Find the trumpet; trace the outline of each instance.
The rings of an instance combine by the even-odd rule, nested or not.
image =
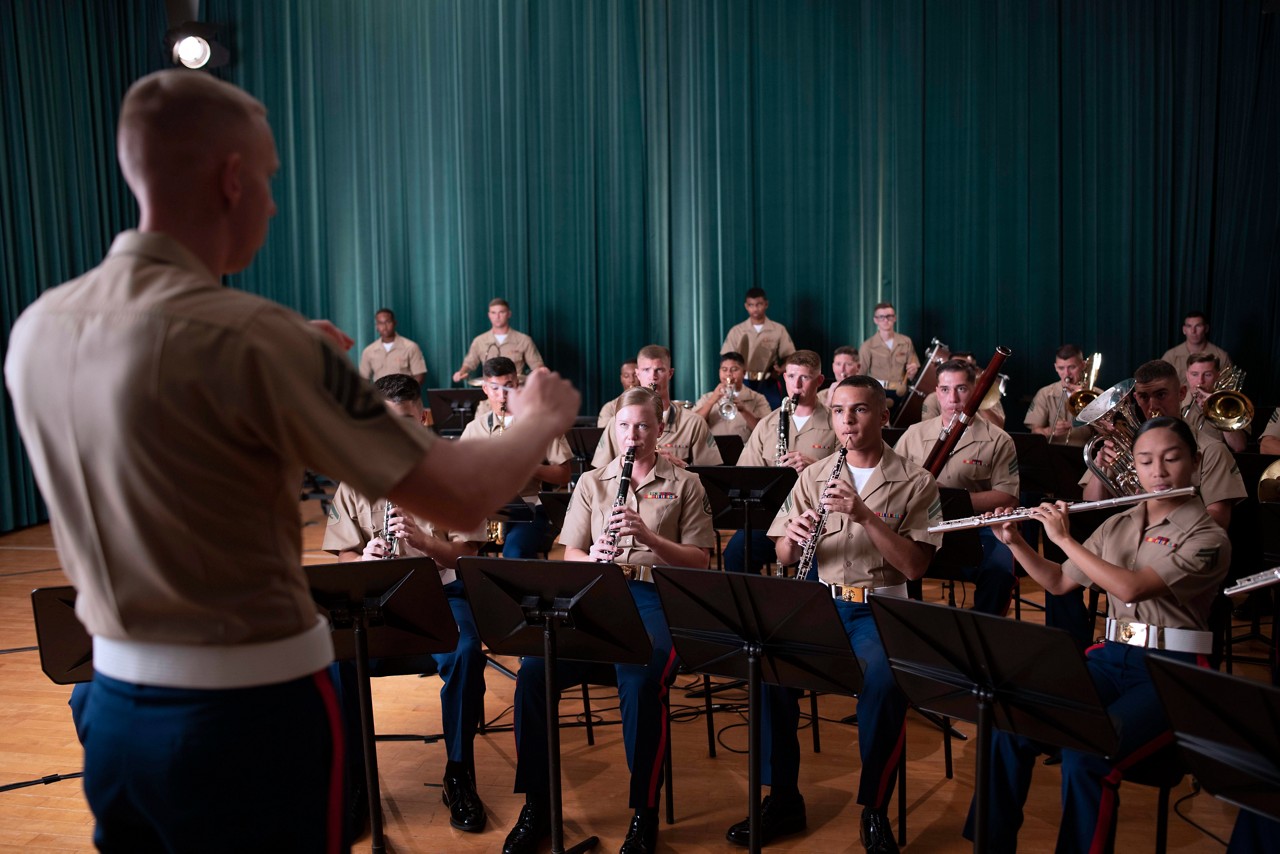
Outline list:
[[[739,393],[732,386],[731,382],[727,381],[723,387],[722,398],[718,406],[718,412],[721,419],[727,421],[735,420],[738,416],[737,407],[735,403]]]
[[[1009,522],[1014,522],[1033,517],[1033,512],[1036,508],[1028,507],[1001,514],[984,514],[947,521],[927,529],[929,533],[941,533],[993,526]],[[1069,514],[1090,510],[1124,506],[1155,498],[1169,498],[1193,495],[1198,491],[1193,485],[1159,492],[1149,492],[1093,501],[1076,502],[1067,505],[1066,510]]]
[[[1074,426],[1091,426],[1100,432],[1086,443],[1083,449],[1084,460],[1089,469],[1115,494],[1121,496],[1136,495],[1142,492],[1133,459],[1133,443],[1137,432],[1146,419],[1134,398],[1133,391],[1135,381],[1131,378],[1122,381],[1101,394],[1075,417]],[[1115,447],[1116,460],[1108,465],[1098,464],[1095,459],[1105,439],[1110,439]]]

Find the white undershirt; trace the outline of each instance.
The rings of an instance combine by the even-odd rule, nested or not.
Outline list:
[[[868,468],[851,467],[849,469],[855,485],[856,490],[860,496],[865,485],[870,478],[875,469],[874,467]]]
[[[797,429],[797,431],[803,428],[812,415],[802,416],[792,414],[792,419]]]
[[[753,324],[753,329],[758,333],[762,331],[764,324]]]
[[[394,339],[392,342],[383,342],[382,346],[384,347],[384,351],[389,352],[393,348],[395,341],[394,343]]]
[[[495,333],[495,338],[499,344],[504,344],[508,337],[508,333],[500,334]]]

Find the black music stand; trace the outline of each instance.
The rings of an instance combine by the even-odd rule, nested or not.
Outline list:
[[[658,566],[652,570],[676,650],[687,669],[747,680],[748,687],[750,852],[760,852],[759,815],[761,784],[760,749],[761,689],[763,683],[818,691],[855,695],[862,689],[862,672],[827,586],[781,578],[705,570]]]
[[[593,468],[592,461],[596,449],[605,431],[603,427],[590,426],[571,428],[565,435],[566,440],[573,454],[574,472],[571,480],[570,489],[574,488],[581,475]]]
[[[75,614],[76,590],[70,586],[33,589],[31,596],[41,667],[53,684],[64,685],[91,681],[93,677],[92,639]]]
[[[403,559],[315,565],[304,567],[313,598],[332,626],[335,660],[354,660],[356,664],[362,738],[373,852],[384,852],[384,845],[369,668],[369,657],[389,658],[446,652],[455,649],[459,638],[456,624],[444,594],[436,564],[431,558],[407,558]]]
[[[689,466],[688,471],[699,476],[711,505],[714,527],[718,529],[742,529],[744,533],[744,564],[749,570],[751,557],[751,534],[753,528],[768,528],[797,479],[797,472],[789,467]]]
[[[543,491],[538,494],[553,531],[562,530],[572,493],[568,492],[551,492]]]
[[[558,699],[556,665],[559,658],[611,664],[647,664],[653,650],[621,569],[613,563],[518,560],[464,557],[458,560],[458,571],[471,602],[480,637],[497,654],[544,657],[545,664],[552,847],[553,854],[588,851],[599,842],[594,835],[567,850],[563,846]]]
[[[485,398],[484,390],[477,388],[435,388],[427,390],[428,403],[432,415],[434,428],[440,435],[457,436],[474,417],[479,402]]]
[[[1170,721],[1179,749],[1195,776],[1212,795],[1228,803],[1280,822],[1280,734],[1275,723],[1280,717],[1280,690],[1274,687],[1155,655],[1147,657],[1147,666]]]
[[[870,599],[872,613],[898,684],[915,706],[977,724],[974,852],[987,851],[987,807],[991,730],[996,728],[1040,742],[1109,756],[1117,748],[1117,736],[1076,645],[1066,631],[955,608],[887,597]]]
[[[733,434],[713,434],[712,437],[722,458],[724,466],[735,466],[744,448],[744,443],[740,436]]]

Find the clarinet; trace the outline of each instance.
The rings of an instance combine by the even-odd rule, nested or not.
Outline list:
[[[774,464],[776,466],[784,465],[781,460],[789,450],[789,431],[791,414],[798,405],[800,395],[797,394],[784,400],[780,408]]]
[[[814,566],[818,542],[824,531],[830,511],[819,503],[819,517],[809,538],[805,543],[795,576],[795,580],[808,580]],[[848,450],[845,446],[841,446],[839,450],[835,464],[824,487],[823,493],[839,480],[845,463]]]
[[[620,480],[617,495],[611,508],[616,509],[625,505],[631,482],[632,470],[636,452],[635,446],[631,446],[626,449],[623,460]],[[607,535],[606,543],[611,553],[615,552],[619,537],[617,531],[610,530]],[[612,562],[611,558],[600,558],[597,562],[608,563]]]
[[[386,500],[384,508],[384,523],[380,535],[388,548],[381,559],[390,559],[398,556],[398,537],[390,531],[391,515],[396,506],[390,500]]]

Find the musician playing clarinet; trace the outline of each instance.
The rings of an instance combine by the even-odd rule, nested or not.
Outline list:
[[[1105,642],[1087,651],[1087,665],[1099,695],[1116,725],[1121,744],[1112,759],[1073,750],[1062,750],[1062,818],[1056,851],[1112,851],[1120,783],[1129,769],[1159,750],[1173,749],[1170,729],[1146,668],[1147,656],[1162,655],[1204,665],[1213,646],[1208,613],[1230,563],[1230,541],[1197,495],[1150,499],[1108,519],[1083,545],[1072,538],[1065,502],[1042,504],[1030,514],[1042,524],[1046,534],[1068,557],[1062,565],[1048,560],[1028,545],[1013,522],[1000,525],[996,531],[1028,573],[1048,591],[1059,593],[1092,585],[1106,591],[1109,610]],[[993,734],[989,810],[990,852],[1014,852],[1035,759],[1041,748],[1028,740],[998,730]],[[1201,460],[1194,434],[1181,419],[1157,416],[1139,428],[1134,445],[1135,468],[1143,491],[1159,493],[1193,484]],[[971,838],[974,806],[964,833]]]
[[[828,511],[826,525],[816,544],[816,579],[828,587],[863,670],[864,685],[857,704],[861,772],[856,801],[861,805],[861,841],[868,852],[898,852],[886,813],[903,747],[903,724],[908,701],[895,683],[867,601],[870,596],[905,596],[907,580],[922,577],[942,537],[926,530],[942,518],[937,486],[927,471],[898,455],[882,441],[882,430],[889,420],[884,387],[872,377],[860,375],[842,380],[832,397],[832,418],[839,444],[847,449],[846,466],[836,481],[829,484],[836,453],[804,469],[769,530],[781,562],[794,563],[800,558],[822,510]],[[762,780],[771,790],[762,802],[761,833],[765,845],[777,837],[802,831],[806,826],[805,804],[799,789],[798,691],[767,685],[763,697]],[[749,842],[749,823],[744,820],[728,829],[728,841],[745,847]]]
[[[630,772],[630,804],[635,812],[620,851],[624,854],[646,854],[657,849],[658,804],[668,732],[668,690],[679,664],[650,570],[654,564],[706,568],[715,536],[709,504],[700,480],[657,452],[664,426],[664,407],[660,396],[644,388],[624,392],[613,422],[614,438],[622,453],[606,465],[584,474],[574,490],[560,538],[567,560],[614,562],[622,565],[629,578],[628,585],[654,649],[648,665],[616,665],[625,747]],[[519,671],[515,697],[517,761],[515,790],[526,794],[526,803],[504,844],[504,854],[534,853],[550,831],[544,659],[525,658]],[[561,660],[557,672],[560,690],[582,683],[589,665]],[[623,491],[623,461],[627,448],[635,448],[628,487]]]

